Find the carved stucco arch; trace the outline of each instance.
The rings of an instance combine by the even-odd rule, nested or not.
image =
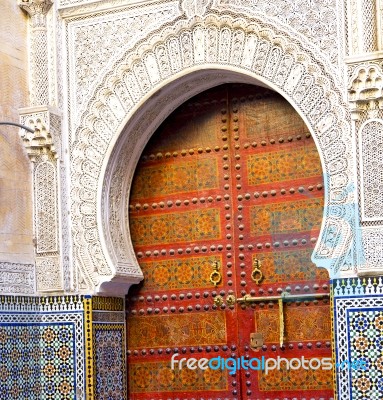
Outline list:
[[[351,248],[355,219],[355,202],[352,178],[352,148],[350,140],[348,119],[339,86],[325,60],[313,52],[309,45],[286,32],[278,31],[253,19],[249,20],[227,16],[208,15],[208,17],[182,20],[153,34],[119,60],[98,86],[81,119],[72,152],[71,192],[72,202],[72,221],[75,265],[81,273],[88,289],[94,289],[126,292],[130,283],[139,281],[142,277],[127,229],[127,203],[131,181],[137,161],[150,136],[169,113],[190,97],[208,88],[225,82],[236,81],[259,84],[270,87],[286,97],[303,118],[314,137],[322,162],[325,184],[325,207],[321,233],[312,257],[317,265],[329,269],[331,278],[338,274]]]

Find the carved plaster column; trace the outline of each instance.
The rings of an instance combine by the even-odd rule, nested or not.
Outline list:
[[[60,292],[64,290],[64,277],[61,258],[62,254],[60,214],[60,204],[59,200],[60,186],[60,180],[61,118],[57,112],[45,106],[40,107],[28,108],[20,110],[21,123],[31,127],[35,130],[33,134],[22,130],[22,140],[32,164],[33,183],[34,233],[36,269],[36,284],[38,292]]]
[[[33,180],[34,226],[36,266],[36,277],[37,289],[39,293],[71,291],[71,280],[69,264],[68,235],[65,229],[68,225],[67,217],[66,190],[65,179],[66,173],[62,153],[62,138],[61,113],[49,105],[49,77],[47,15],[53,4],[51,0],[19,0],[18,5],[30,15],[29,55],[30,73],[30,107],[20,109],[20,122],[36,130],[33,134],[21,130],[21,135],[28,155],[33,164]]]
[[[357,171],[359,186],[360,233],[361,247],[358,251],[360,257],[357,268],[359,275],[381,275],[383,271],[383,148],[383,61],[378,59],[373,61],[358,63],[349,69],[351,76],[348,87],[349,103],[351,113],[357,153]]]
[[[46,16],[53,3],[51,0],[19,0],[18,2],[19,6],[29,14],[30,18],[30,89],[30,102],[31,106],[42,105],[48,105],[48,52],[47,37]]]
[[[377,5],[377,0],[348,0],[348,20],[349,24],[348,29],[348,39],[349,55],[356,55],[375,52],[379,50],[378,30],[379,23],[379,19],[377,16],[377,11],[379,7]]]
[[[382,40],[382,10],[383,0],[348,0],[348,25],[347,29],[348,47],[346,61],[348,76],[348,98],[352,121],[352,131],[355,143],[356,157],[356,171],[358,184],[359,206],[359,239],[356,250],[359,256],[357,271],[359,275],[376,275],[383,274],[383,211],[382,205],[383,201],[383,91],[383,82],[382,67],[383,63]]]

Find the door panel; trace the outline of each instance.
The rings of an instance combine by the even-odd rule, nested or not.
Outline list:
[[[133,289],[128,300],[128,342],[129,399],[174,398],[189,398],[205,396],[209,398],[232,398],[232,380],[227,371],[170,369],[170,357],[179,350],[180,357],[210,358],[218,356],[238,355],[235,348],[229,348],[238,342],[236,314],[214,306],[214,296],[218,291],[224,294],[227,290],[227,279],[220,280],[216,288],[210,280],[214,262],[218,263],[221,276],[230,256],[226,251],[233,242],[226,237],[227,214],[224,187],[227,183],[225,176],[226,165],[231,162],[222,158],[223,147],[228,148],[227,139],[222,139],[228,130],[228,119],[223,113],[227,103],[227,88],[219,88],[212,92],[204,94],[185,104],[168,119],[150,141],[138,166],[133,185],[130,203],[130,232],[145,279],[142,284]]]
[[[253,357],[314,358],[331,357],[331,333],[329,305],[327,299],[308,297],[285,300],[283,306],[274,298],[285,292],[295,296],[328,293],[328,274],[311,263],[310,258],[320,227],[323,211],[323,186],[320,162],[315,145],[304,123],[292,107],[278,94],[260,87],[245,85],[224,85],[198,95],[179,108],[164,122],[147,146],[137,168],[130,197],[129,212],[130,233],[145,280],[132,289],[127,300],[129,399],[178,398],[244,399],[315,398],[331,399],[332,395],[332,371],[275,370],[268,373],[242,370],[232,375],[226,370],[170,369],[170,357],[178,352],[178,358]],[[250,334],[260,332],[265,342],[262,349],[255,351],[250,348]],[[227,295],[239,299],[246,295],[263,298],[251,304],[230,304]]]
[[[233,220],[237,221],[235,229],[236,265],[237,281],[236,298],[248,295],[265,298],[253,304],[237,306],[239,324],[240,354],[249,359],[253,357],[280,358],[290,359],[298,357],[312,358],[331,357],[329,348],[331,333],[329,304],[320,300],[294,301],[284,302],[281,310],[278,301],[268,301],[267,297],[287,292],[293,295],[306,294],[328,290],[327,272],[317,268],[311,263],[310,258],[319,230],[323,213],[323,181],[320,160],[315,145],[307,128],[296,112],[282,97],[271,91],[251,86],[240,86],[230,90],[229,101],[232,157],[236,160],[232,173],[235,178],[235,188]],[[241,371],[242,398],[261,399],[277,398],[281,396],[291,398],[330,398],[332,394],[332,371],[286,370],[268,372]],[[258,353],[250,348],[250,336],[252,332],[262,333],[266,344]],[[263,279],[258,284],[252,280],[252,273],[257,259]],[[282,349],[280,343],[281,328],[284,332]]]

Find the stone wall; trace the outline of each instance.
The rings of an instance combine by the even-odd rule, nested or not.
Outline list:
[[[23,148],[19,135],[19,131],[17,127],[0,126],[0,261],[6,261],[14,263],[31,263],[33,259],[32,220],[32,201],[30,163]],[[0,77],[0,121],[6,121],[19,122],[19,116],[18,109],[25,106],[28,101],[28,91],[27,32],[27,18],[15,0],[1,0],[0,5]],[[0,269],[8,268],[0,264]]]

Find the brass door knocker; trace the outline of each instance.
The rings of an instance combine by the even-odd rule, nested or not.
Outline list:
[[[219,262],[217,261],[215,261],[212,263],[213,271],[210,275],[210,282],[216,287],[222,280],[222,276],[220,272],[219,273],[220,267]]]
[[[254,259],[253,265],[253,269],[251,275],[252,280],[258,285],[259,285],[264,278],[263,274],[261,270],[261,261],[257,259]]]

